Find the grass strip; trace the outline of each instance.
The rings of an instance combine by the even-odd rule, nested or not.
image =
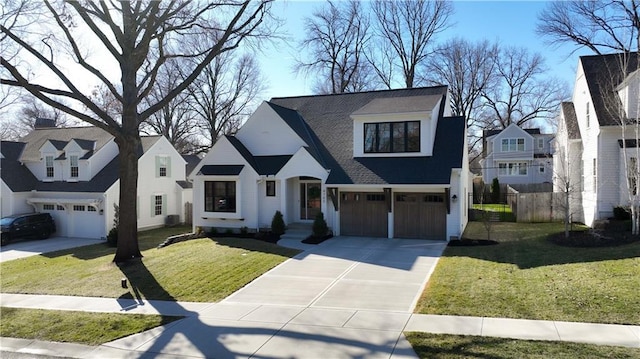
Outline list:
[[[14,308],[0,307],[0,336],[5,337],[31,339],[48,341],[76,343],[90,345],[98,345],[164,325],[182,318],[167,316],[112,313],[93,313],[85,312]]]
[[[86,246],[0,263],[0,285],[4,293],[41,294],[170,300],[205,302],[217,302],[244,286],[262,274],[300,251],[253,239],[232,238],[198,239],[177,243],[157,250],[157,245],[171,235],[187,232],[189,228],[164,228],[140,233],[139,238],[143,259],[119,266],[112,262],[115,250],[104,244]],[[128,288],[121,288],[122,278],[127,278]]]
[[[447,247],[442,256],[416,308],[417,313],[568,321],[640,325],[640,297],[636,291],[640,286],[640,242],[617,246],[593,248],[575,248],[559,246],[545,239],[548,235],[564,231],[562,223],[495,223],[492,227],[491,239],[500,243],[493,246]],[[465,233],[466,238],[486,239],[486,231],[481,222],[470,222]]]
[[[405,334],[419,358],[440,359],[478,358],[505,359],[517,358],[522,359],[541,359],[545,358],[564,359],[587,358],[593,359],[604,358],[629,359],[638,357],[638,349],[567,342],[519,340],[503,338],[435,334],[416,332],[409,332]]]

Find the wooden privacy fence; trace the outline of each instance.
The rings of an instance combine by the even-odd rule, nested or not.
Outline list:
[[[193,204],[189,202],[186,202],[184,206],[184,219],[185,224],[191,225],[193,222],[192,223],[193,213]]]
[[[508,203],[516,217],[517,222],[545,222],[562,221],[564,218],[564,211],[562,205],[563,193],[544,192],[532,193],[520,193],[511,187],[508,187]]]

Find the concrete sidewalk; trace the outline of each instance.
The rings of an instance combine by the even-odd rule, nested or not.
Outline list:
[[[395,239],[389,240],[354,237],[338,237],[311,248],[271,270],[219,303],[201,303],[175,302],[5,294],[0,295],[0,305],[12,307],[171,315],[186,316],[181,320],[96,347],[5,338],[0,339],[0,350],[83,358],[236,358],[241,357],[274,358],[417,358],[402,332],[409,331],[504,337],[520,339],[559,340],[634,347],[640,348],[640,326],[630,326],[487,318],[442,316],[411,314],[445,246],[445,242]]]
[[[94,347],[75,344],[55,343],[21,339],[0,338],[0,350],[77,358],[142,358],[164,356],[175,358],[234,358],[238,357],[301,358],[329,357],[334,358],[370,357],[375,358],[416,358],[415,354],[401,332],[407,331],[512,338],[517,339],[566,341],[640,348],[640,326],[599,324],[491,318],[427,315],[388,311],[322,309],[287,305],[268,305],[233,303],[201,303],[125,300],[55,296],[40,296],[13,294],[1,294],[0,305],[10,307],[150,314],[183,315],[185,319],[139,334]]]

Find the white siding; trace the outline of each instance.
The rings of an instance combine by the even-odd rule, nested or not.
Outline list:
[[[289,155],[294,153],[301,147],[307,145],[278,115],[267,103],[263,102],[236,134],[236,138],[240,140],[254,156],[269,155]]]

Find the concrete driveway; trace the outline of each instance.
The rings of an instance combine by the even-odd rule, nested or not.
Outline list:
[[[0,247],[0,262],[37,255],[50,252],[88,245],[104,242],[100,239],[60,237],[51,237],[45,240],[31,239],[22,239],[14,241]]]
[[[284,262],[219,303],[195,310],[184,319],[153,330],[104,344],[90,354],[96,357],[131,357],[131,351],[145,354],[141,357],[203,358],[417,358],[402,332],[410,319],[413,309],[446,244],[442,241],[362,238],[358,237],[336,237]]]

